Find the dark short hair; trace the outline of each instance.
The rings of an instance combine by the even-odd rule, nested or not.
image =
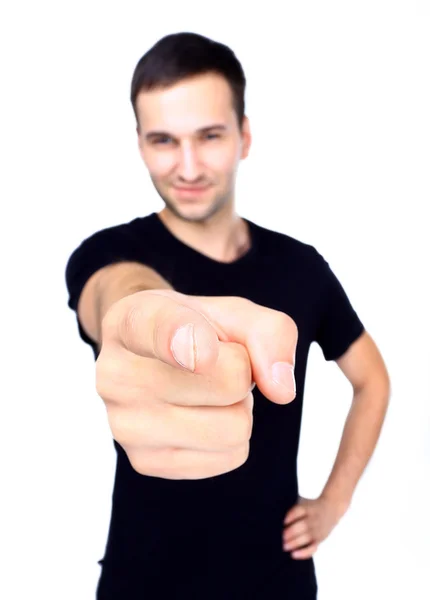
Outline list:
[[[227,46],[199,34],[187,32],[183,32],[168,35],[162,38],[146,52],[136,65],[131,84],[131,101],[136,119],[139,126],[136,104],[138,94],[142,91],[148,91],[159,88],[167,88],[187,78],[208,73],[215,73],[224,77],[230,86],[232,93],[234,109],[237,115],[239,126],[242,127],[245,110],[245,98],[246,78],[241,64],[232,50]]]

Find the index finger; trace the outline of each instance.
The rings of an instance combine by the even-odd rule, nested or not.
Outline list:
[[[294,373],[295,357],[298,338],[298,329],[293,319],[283,312],[265,307],[243,298],[237,297],[195,297],[196,307],[200,300],[205,313],[221,340],[239,342],[246,347],[251,361],[254,381],[265,396],[277,403],[284,404],[293,400],[296,393]]]
[[[288,525],[306,516],[306,508],[301,505],[295,505],[287,514],[284,520],[284,525]]]

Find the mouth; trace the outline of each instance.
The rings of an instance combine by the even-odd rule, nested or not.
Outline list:
[[[181,187],[175,186],[174,188],[177,193],[181,195],[190,196],[194,196],[199,195],[203,193],[208,190],[210,186],[208,185],[209,186],[191,187]]]

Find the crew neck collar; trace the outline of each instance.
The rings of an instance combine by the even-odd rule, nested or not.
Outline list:
[[[231,269],[244,265],[251,261],[256,253],[258,233],[257,227],[254,223],[243,217],[241,217],[242,219],[248,226],[250,238],[250,246],[246,253],[233,261],[227,262],[217,260],[203,253],[182,241],[174,235],[162,220],[157,212],[152,212],[151,217],[157,225],[157,226],[164,236],[174,242],[177,247],[188,254],[192,254],[194,258],[204,261],[213,265],[218,268]]]

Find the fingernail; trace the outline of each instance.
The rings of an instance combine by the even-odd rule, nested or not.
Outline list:
[[[175,333],[171,343],[171,350],[174,357],[178,363],[191,371],[195,371],[195,350],[194,327],[193,323],[190,323],[179,328]]]
[[[290,392],[296,393],[296,387],[294,373],[294,367],[288,363],[284,362],[276,362],[272,367],[272,377],[275,382],[283,386]]]

